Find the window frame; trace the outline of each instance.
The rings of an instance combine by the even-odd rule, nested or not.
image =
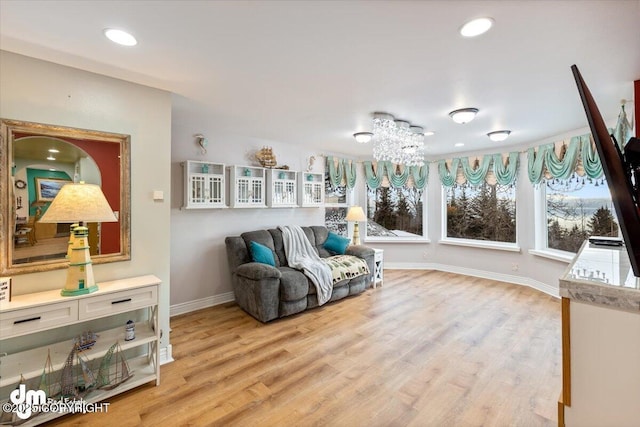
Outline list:
[[[520,222],[518,219],[518,205],[517,201],[518,191],[518,186],[516,181],[515,190],[516,209],[515,214],[516,228],[515,232],[516,242],[503,242],[451,237],[447,236],[447,189],[449,189],[440,183],[441,191],[441,235],[438,243],[444,244],[478,248],[485,249],[489,249],[514,252],[521,252],[521,248],[519,244],[519,234]]]
[[[422,236],[411,237],[409,236],[368,236],[368,226],[361,227],[360,233],[363,238],[365,243],[430,243],[428,228],[428,221],[427,196],[429,186],[426,184],[422,190],[421,198],[422,202],[422,226],[423,232]],[[369,208],[368,197],[369,187],[365,180],[364,185],[365,215],[369,218]],[[389,188],[394,188],[390,186]]]

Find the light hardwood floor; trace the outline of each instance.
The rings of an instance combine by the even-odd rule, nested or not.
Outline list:
[[[161,386],[145,386],[111,399],[108,414],[77,415],[60,419],[51,425],[158,426],[206,425],[235,426],[548,426],[557,425],[557,401],[561,386],[560,300],[526,287],[447,273],[386,269],[384,286],[295,316],[263,324],[246,315],[234,302],[171,318],[171,340],[175,362],[161,367]]]

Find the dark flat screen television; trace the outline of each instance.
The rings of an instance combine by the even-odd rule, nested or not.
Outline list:
[[[603,168],[626,248],[634,275],[640,278],[640,151],[640,139],[632,138],[625,144],[624,151],[620,150],[614,138],[608,131],[596,104],[576,65],[571,67],[591,131]]]

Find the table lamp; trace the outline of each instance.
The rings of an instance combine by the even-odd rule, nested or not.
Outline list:
[[[353,206],[349,208],[345,219],[350,222],[354,222],[354,226],[353,243],[355,245],[360,245],[359,228],[359,221],[366,221],[366,217],[361,206]]]
[[[61,291],[61,296],[73,296],[91,293],[98,290],[93,274],[88,241],[88,228],[83,226],[83,222],[118,222],[99,185],[80,183],[68,183],[62,187],[40,220],[43,223],[79,223],[77,227],[73,228],[69,243],[70,247],[68,253],[69,265],[65,287]]]

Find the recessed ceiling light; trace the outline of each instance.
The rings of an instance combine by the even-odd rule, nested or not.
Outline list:
[[[464,124],[469,122],[473,120],[479,111],[477,108],[464,108],[462,109],[455,110],[449,113],[449,115],[453,121],[460,124]]]
[[[480,35],[488,31],[492,26],[494,21],[491,18],[485,17],[472,20],[463,25],[460,30],[460,34],[465,37],[475,37]]]
[[[54,161],[52,160],[57,160],[51,155],[50,154],[47,158],[47,160]]]
[[[465,145],[464,143],[457,143],[453,145],[456,147],[461,147]]]
[[[116,43],[125,46],[134,46],[138,43],[134,36],[122,30],[116,29],[105,29],[104,33],[107,38]]]
[[[424,134],[426,136],[432,136],[436,133],[433,131],[425,131]]]
[[[55,149],[48,149],[48,152],[53,153],[59,153],[59,150]]]
[[[511,132],[510,130],[501,130],[499,131],[494,131],[487,134],[487,135],[492,141],[497,142],[503,141],[507,139],[509,136]]]

